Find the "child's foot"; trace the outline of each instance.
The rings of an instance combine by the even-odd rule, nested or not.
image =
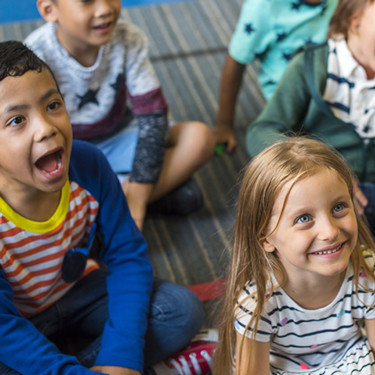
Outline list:
[[[193,179],[189,179],[183,184],[178,187],[163,197],[156,201],[152,203],[148,207],[148,211],[150,212],[166,214],[185,215],[197,210],[203,206],[203,197],[200,189],[197,184]]]
[[[211,366],[212,356],[216,348],[217,336],[217,330],[206,330],[194,338],[190,345],[168,358],[168,359],[157,364],[153,367],[151,372],[147,372],[147,374],[152,373],[156,375],[205,375],[211,373]],[[205,341],[195,341],[197,340],[207,340]]]

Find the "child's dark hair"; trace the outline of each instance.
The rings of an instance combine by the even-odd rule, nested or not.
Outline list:
[[[35,53],[22,43],[18,41],[8,41],[0,43],[0,81],[7,77],[11,76],[15,77],[24,75],[27,71],[34,71],[41,72],[44,67],[51,73],[58,89],[58,85],[53,73],[46,63],[35,55]]]
[[[349,29],[350,29],[353,18],[361,16],[366,7],[374,2],[374,0],[339,0],[338,4],[335,11],[332,16],[330,23],[328,34],[329,37],[332,38],[342,35],[347,39]]]

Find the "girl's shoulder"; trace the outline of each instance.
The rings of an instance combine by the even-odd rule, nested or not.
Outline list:
[[[252,281],[248,281],[245,285],[240,293],[238,298],[237,303],[238,310],[246,313],[250,312],[254,310],[258,302],[259,297],[257,288],[256,283]],[[282,296],[282,290],[277,284],[276,280],[268,281],[266,288],[266,292],[264,296],[264,312],[272,310],[276,307],[279,303],[278,299]]]

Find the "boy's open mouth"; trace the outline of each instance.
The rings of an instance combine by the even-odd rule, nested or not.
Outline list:
[[[111,26],[112,22],[106,22],[108,23],[104,23],[100,25],[94,26],[94,29],[101,30],[105,30],[109,28]]]
[[[59,150],[49,153],[43,156],[36,161],[35,164],[38,169],[46,173],[51,174],[57,173],[61,169],[62,163],[62,151],[60,148]]]

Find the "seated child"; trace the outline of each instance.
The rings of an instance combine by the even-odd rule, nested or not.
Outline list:
[[[356,203],[360,213],[366,206],[366,215],[373,231],[375,227],[375,201],[372,197],[375,192],[374,188],[375,178],[375,61],[373,56],[371,35],[375,32],[375,3],[370,0],[341,0],[338,5],[331,19],[328,42],[319,46],[307,46],[304,51],[295,57],[286,71],[275,93],[260,115],[247,131],[247,149],[251,156],[258,154],[261,150],[275,141],[283,137],[283,134],[291,131],[311,134],[337,149],[344,157],[361,183],[360,188],[355,181]]]
[[[223,314],[218,346],[214,360],[214,373],[218,375],[234,374],[239,375],[288,375],[323,375],[353,374],[370,375],[375,373],[375,272],[375,244],[368,228],[354,208],[352,177],[350,169],[338,152],[319,141],[291,136],[285,141],[271,145],[251,161],[245,172],[240,190],[233,251],[225,299],[222,304]],[[366,335],[360,328],[364,324]]]
[[[246,65],[256,61],[260,62],[258,76],[264,97],[269,100],[291,59],[294,52],[305,44],[321,43],[325,41],[330,18],[337,4],[337,0],[245,0],[236,28],[229,45],[227,58],[223,69],[219,97],[219,107],[217,116],[215,132],[219,143],[227,143],[227,149],[230,153],[237,143],[233,131],[236,103]]]
[[[145,241],[131,217],[119,182],[102,153],[95,147],[83,141],[73,141],[70,121],[59,88],[49,67],[20,42],[0,42],[0,261],[0,327],[0,374],[84,374],[103,373],[113,375],[140,374],[144,366],[151,365],[168,356],[187,344],[200,327],[203,317],[202,307],[198,298],[184,287],[153,278]],[[70,333],[94,342],[75,357],[63,354],[52,342],[53,337],[60,337]],[[101,270],[91,256],[94,250],[107,269]]]
[[[157,200],[173,190],[181,187],[158,205],[160,210],[172,213],[185,214],[202,206],[202,196],[197,185],[192,182],[184,184],[198,168],[208,161],[214,150],[213,132],[201,122],[182,122],[168,128],[167,105],[157,78],[149,60],[146,38],[136,26],[123,23],[119,18],[121,10],[121,0],[95,0],[87,1],[65,0],[37,0],[38,10],[47,23],[29,35],[25,42],[39,57],[48,63],[55,75],[65,100],[72,124],[74,138],[89,140],[97,145],[105,154],[115,172],[129,174],[122,185],[133,217],[139,228],[142,228],[147,204]],[[132,121],[133,115],[137,121]]]

